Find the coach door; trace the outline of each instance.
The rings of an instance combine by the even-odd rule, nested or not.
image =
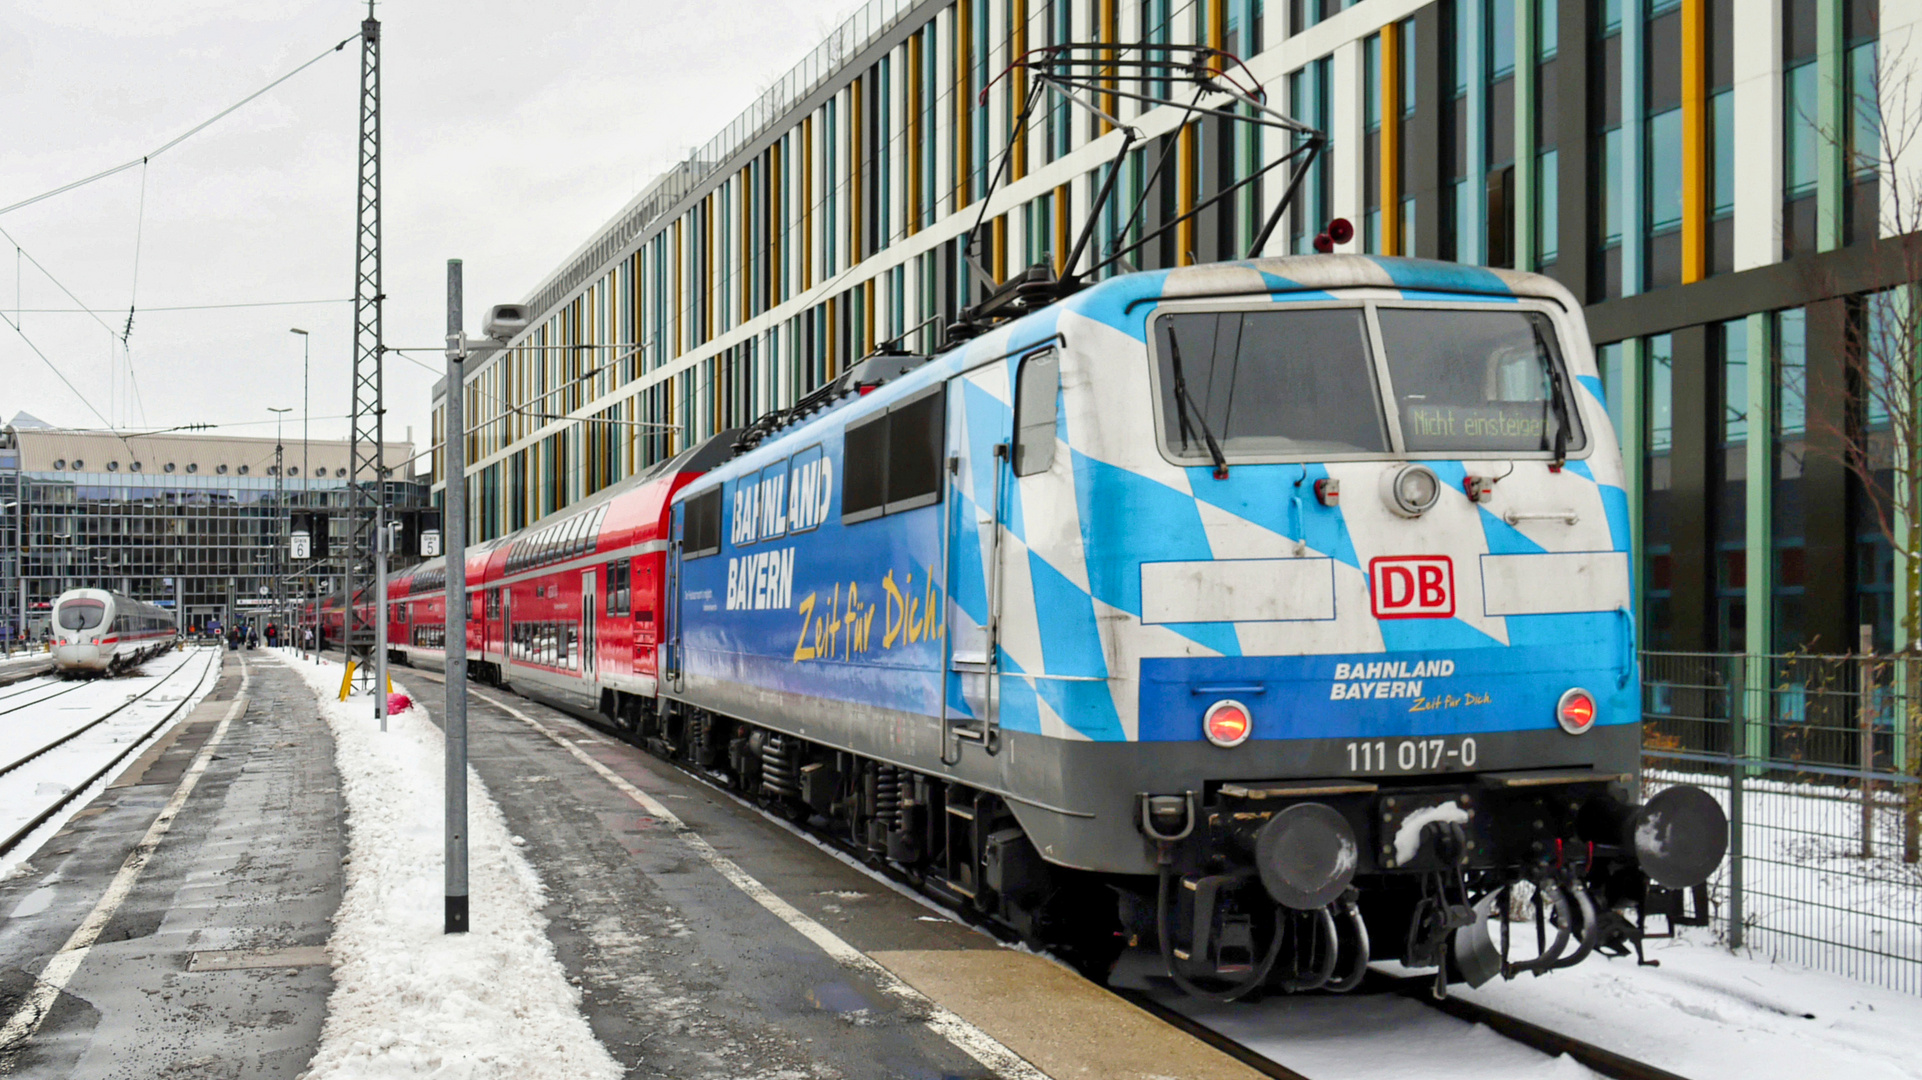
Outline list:
[[[580,632],[581,652],[581,671],[590,678],[595,675],[597,664],[597,642],[596,638],[597,616],[596,573],[594,569],[588,569],[581,572],[581,628]]]
[[[681,589],[680,585],[682,542],[681,531],[682,523],[677,521],[667,554],[661,608],[667,623],[657,655],[659,678],[663,685],[676,691],[682,689],[682,644]]]

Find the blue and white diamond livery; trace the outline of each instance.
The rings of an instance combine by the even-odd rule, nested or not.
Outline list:
[[[1443,775],[1567,767],[1635,772],[1639,710],[1630,574],[1630,524],[1620,456],[1578,303],[1547,277],[1417,260],[1310,255],[1117,276],[983,335],[784,431],[685,488],[676,513],[677,538],[690,501],[719,490],[722,510],[718,551],[674,556],[671,628],[679,672],[663,695],[691,706],[1002,795],[1045,858],[1062,865],[1118,873],[1151,873],[1154,854],[1136,830],[1135,796],[1256,779]],[[1291,452],[1222,430],[1227,468],[1217,469],[1199,436],[1182,446],[1167,341],[1184,318],[1297,310],[1329,312],[1365,330],[1357,374],[1386,445],[1357,452]],[[1383,327],[1410,311],[1522,313],[1552,347],[1550,375],[1572,417],[1425,405]],[[1232,750],[1209,742],[1203,716],[1224,699],[1244,708],[1253,732]],[[1390,488],[1411,462],[1433,480],[1433,504],[1410,515]],[[1593,695],[1594,728],[1573,735],[1558,720],[1558,702],[1573,687]],[[1462,341],[1464,363],[1485,363],[1463,382],[1498,400],[1498,360]],[[1234,401],[1194,382],[1203,427]],[[1457,440],[1452,450],[1412,450],[1419,424]],[[1199,339],[1180,343],[1194,357],[1229,354]],[[1484,501],[1470,499],[1471,478],[1493,483]],[[1032,418],[1053,419],[1052,454]],[[1016,401],[1046,385],[1054,402]]]

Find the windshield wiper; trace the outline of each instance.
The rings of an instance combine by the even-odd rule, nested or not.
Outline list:
[[[1569,417],[1564,379],[1552,353],[1549,349],[1539,324],[1534,318],[1528,319],[1536,346],[1548,370],[1552,398],[1551,405],[1556,419],[1556,428],[1553,447],[1554,459],[1551,465],[1551,471],[1558,472],[1564,467],[1567,457],[1567,448]]]
[[[1192,433],[1190,422],[1191,416],[1203,439],[1213,461],[1215,479],[1227,479],[1229,474],[1227,462],[1201,411],[1193,408],[1186,386],[1177,335],[1171,322],[1169,329],[1170,355],[1173,379],[1173,392],[1177,406],[1180,432],[1184,447],[1189,443]]]

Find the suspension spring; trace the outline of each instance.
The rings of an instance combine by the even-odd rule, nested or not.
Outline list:
[[[903,827],[901,819],[901,781],[898,768],[891,765],[879,765],[876,770],[875,793],[876,816],[891,830],[898,831]]]
[[[695,710],[689,715],[686,727],[685,754],[691,760],[698,760],[705,747],[710,719],[705,711]]]
[[[792,740],[778,733],[770,733],[764,744],[762,752],[762,776],[761,785],[763,792],[771,796],[793,798],[799,796],[798,771],[795,761],[795,752],[797,748]]]

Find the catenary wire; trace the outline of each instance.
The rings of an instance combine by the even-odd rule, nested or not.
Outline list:
[[[164,153],[234,112],[331,54],[342,51],[345,45],[359,37],[358,32],[323,51],[311,59],[269,83],[232,105],[157,148],[141,156],[89,176],[0,208],[0,216],[147,163],[151,159]]]

